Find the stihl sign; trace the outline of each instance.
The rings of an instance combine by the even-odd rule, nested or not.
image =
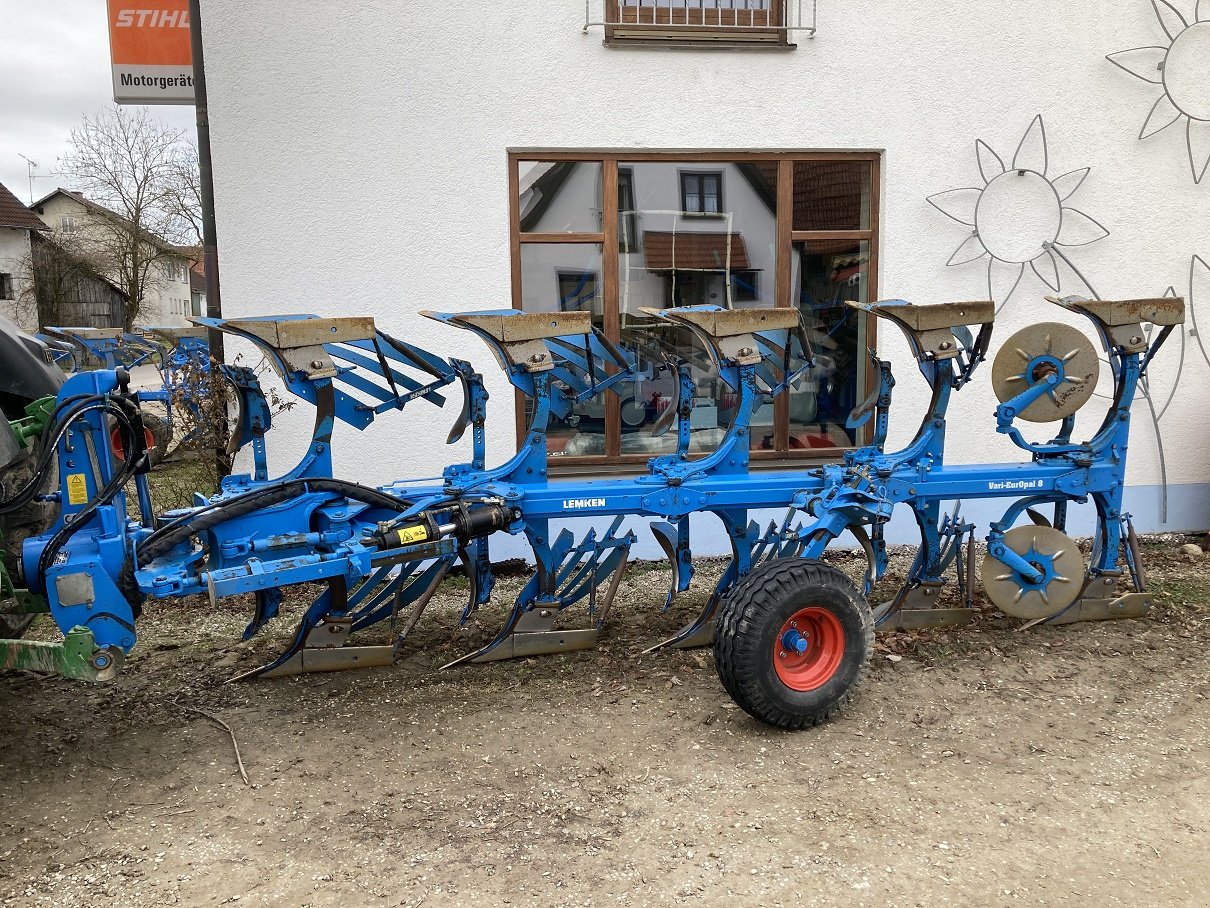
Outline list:
[[[114,95],[117,103],[162,104],[192,104],[194,99],[190,27],[187,0],[108,0],[109,27]]]

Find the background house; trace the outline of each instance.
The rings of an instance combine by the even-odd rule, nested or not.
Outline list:
[[[190,293],[191,303],[190,316],[206,316],[206,299],[204,265],[198,249],[196,258],[192,258],[190,262]]]
[[[36,327],[36,308],[30,305],[32,293],[32,237],[49,229],[40,219],[4,186],[0,183],[0,314],[26,328]]]
[[[35,202],[31,207],[46,225],[55,232],[56,241],[74,254],[90,262],[97,271],[116,284],[125,285],[119,263],[137,254],[142,296],[137,303],[135,319],[139,324],[184,325],[192,311],[192,295],[188,251],[144,230],[137,230],[128,219],[70,190],[59,188]],[[133,288],[124,285],[121,290],[130,296]]]
[[[1204,97],[1204,71],[1178,57],[1159,85],[1160,56],[1199,15],[1194,0],[1172,0],[1181,13],[1160,22],[1150,0],[889,4],[866,0],[806,2],[765,0],[594,0],[584,3],[481,4],[453,17],[445,5],[405,5],[378,0],[340,8],[299,8],[283,19],[267,0],[206,0],[204,22],[225,310],[230,317],[288,311],[373,315],[380,327],[444,355],[471,356],[489,378],[492,461],[500,463],[516,448],[512,392],[469,337],[417,316],[419,309],[587,308],[617,337],[640,305],[707,301],[798,306],[824,338],[829,365],[806,408],[777,414],[754,446],[757,460],[805,465],[813,454],[835,458],[847,440],[842,415],[864,390],[867,345],[896,362],[891,444],[910,438],[928,401],[902,337],[842,311],[843,298],[899,297],[921,303],[992,297],[1000,306],[992,349],[1023,326],[1049,320],[1089,325],[1041,299],[1054,291],[1118,298],[1158,296],[1171,286],[1196,306],[1210,298],[1197,255],[1210,258],[1210,179],[1195,181],[1210,150],[1210,123],[1189,99]],[[1159,430],[1141,401],[1130,455],[1127,506],[1143,530],[1204,528],[1210,509],[1210,450],[1204,443],[1210,371],[1185,327],[1151,367]],[[447,425],[425,413],[379,424],[355,439],[341,428],[334,441],[342,470],[367,480],[433,474],[468,451],[443,444]],[[1021,453],[993,429],[994,398],[985,368],[951,406],[953,461],[1018,460]],[[629,450],[635,426],[603,425],[587,412],[579,425],[563,427],[562,456],[570,471],[641,470],[645,453]],[[715,389],[700,386],[699,433],[726,409]],[[298,411],[280,420],[281,438],[305,438],[309,416]],[[630,418],[645,423],[650,388],[634,393]],[[1098,420],[1107,402],[1094,397],[1077,427]],[[1145,65],[1116,53],[1151,45]],[[913,527],[893,524],[889,538],[912,539]]]
[[[32,235],[32,294],[36,303],[37,318],[33,323],[40,326],[124,327],[130,297],[121,287],[97,272],[91,263],[60,243],[47,231]]]

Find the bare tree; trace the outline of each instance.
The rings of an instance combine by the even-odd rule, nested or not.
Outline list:
[[[129,297],[125,320],[128,329],[137,318],[147,292],[165,279],[165,259],[181,254],[175,247],[199,244],[200,209],[195,202],[197,152],[183,133],[153,118],[140,108],[112,108],[87,118],[71,133],[68,152],[60,159],[60,170],[68,178],[71,189],[85,196],[87,212],[71,238],[79,253],[117,283]]]

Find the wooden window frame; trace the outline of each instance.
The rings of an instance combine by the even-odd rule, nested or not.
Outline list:
[[[652,7],[652,19],[667,18],[667,23],[624,22],[623,5],[617,0],[605,0],[606,20],[604,41],[607,46],[690,47],[717,47],[763,49],[791,49],[795,46],[789,41],[786,0],[771,0],[770,21],[778,23],[767,28],[736,28],[725,23],[726,15],[719,15],[720,24],[688,24],[689,14],[697,10],[692,7],[681,10],[664,10],[666,16],[655,15],[660,11]],[[685,22],[672,23],[674,11],[684,13]],[[748,26],[756,23],[755,16],[746,17]],[[753,13],[762,11],[741,11]]]
[[[570,277],[577,277],[581,279],[591,277],[593,292],[590,299],[595,301],[601,294],[601,276],[599,271],[590,269],[564,268],[555,268],[556,291],[559,295],[560,302],[563,302],[562,289],[564,279]],[[581,310],[561,310],[564,311],[585,311]]]
[[[630,254],[642,252],[642,245],[637,231],[638,219],[637,211],[632,210],[625,217],[628,224],[628,242],[624,250],[622,247],[623,238],[619,230],[619,252]],[[620,193],[622,182],[621,178],[623,173],[627,174],[628,180],[631,210],[636,206],[636,197],[634,192],[633,169],[628,167],[618,167],[618,185]],[[619,209],[619,219],[622,218],[620,207]]]
[[[707,219],[718,219],[724,217],[725,209],[724,180],[724,171],[715,170],[678,169],[679,194],[682,213],[685,217]],[[716,195],[718,210],[713,212],[705,210],[704,178],[715,178],[717,186]],[[687,204],[688,197],[687,184],[688,179],[698,179],[698,194],[699,210],[690,211]]]
[[[777,162],[775,306],[791,307],[792,248],[796,242],[819,240],[846,240],[869,242],[868,298],[878,300],[882,153],[875,151],[826,152],[805,150],[760,152],[722,149],[675,151],[516,149],[507,150],[509,205],[512,309],[523,309],[521,250],[527,244],[597,244],[602,248],[600,287],[605,334],[616,342],[620,335],[620,314],[617,304],[619,287],[618,164],[662,163],[686,166],[766,162]],[[520,228],[520,162],[567,162],[598,163],[602,166],[601,232],[523,233]],[[869,229],[793,230],[793,164],[803,161],[866,161],[871,168]],[[650,458],[648,454],[621,454],[620,403],[616,395],[606,394],[606,439],[604,455],[558,457],[549,460],[550,471],[565,475],[578,473],[641,472]],[[753,468],[784,466],[839,459],[844,452],[869,441],[870,424],[861,429],[853,446],[791,450],[789,446],[789,400],[784,393],[775,400],[775,451],[751,450]],[[526,436],[525,397],[515,392],[516,444],[520,447]],[[875,347],[877,332],[874,317],[866,318],[864,347]],[[877,379],[874,370],[863,355],[866,388]]]

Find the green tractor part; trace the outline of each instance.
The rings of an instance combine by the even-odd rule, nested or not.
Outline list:
[[[0,638],[0,672],[7,670],[25,670],[50,673],[74,680],[105,681],[115,677],[122,665],[125,655],[118,649],[98,648],[91,630],[75,626],[60,643]],[[6,622],[15,622],[22,632],[27,623],[20,620],[25,617],[49,613],[49,605],[44,597],[13,585],[3,563],[3,553],[0,551],[0,620],[0,631],[7,626]]]
[[[123,654],[120,650],[97,647],[92,632],[85,627],[75,627],[59,643],[21,640],[0,640],[0,670],[25,670],[52,673],[72,680],[105,681],[112,679],[119,671],[123,661]]]
[[[39,436],[50,422],[56,401],[55,397],[48,395],[34,401],[25,407],[26,417],[8,422],[22,447],[28,447],[31,440]]]

